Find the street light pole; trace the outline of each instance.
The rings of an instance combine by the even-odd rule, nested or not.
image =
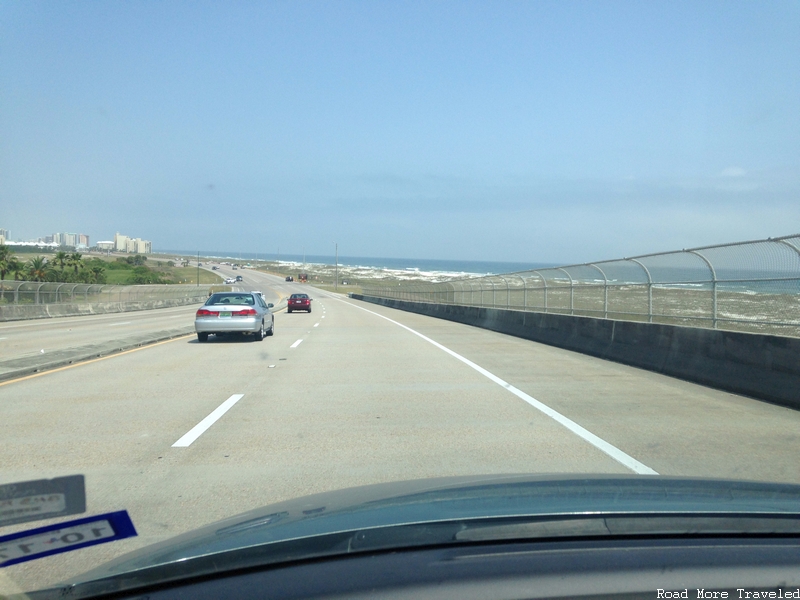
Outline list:
[[[198,250],[197,255],[197,285],[199,288],[200,271],[199,252]]]
[[[335,291],[339,292],[338,291],[338,243],[334,241],[335,245]]]

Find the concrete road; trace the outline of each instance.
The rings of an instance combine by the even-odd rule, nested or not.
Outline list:
[[[197,305],[100,315],[41,319],[0,323],[0,380],[76,361],[112,353],[127,348],[165,339],[193,331],[194,315]],[[285,299],[295,288],[284,282],[268,287],[277,279],[255,271],[233,271],[223,265],[220,272],[223,276],[242,274],[246,275],[245,282],[235,285],[235,289],[263,291],[268,302],[275,303],[275,310],[280,310],[285,304]]]
[[[661,474],[800,482],[800,416],[798,412],[594,358],[455,323],[363,303],[244,270],[245,284],[280,297],[298,288],[314,296],[313,313],[276,313],[276,335],[265,340],[223,339],[200,345],[193,335],[22,380],[0,383],[0,434],[6,446],[2,483],[80,473],[87,475],[88,515],[127,508],[140,536],[4,569],[0,586],[32,588],[50,584],[127,551],[243,511],[306,494],[377,482],[435,476],[493,473],[613,473],[656,472]],[[186,443],[186,435],[222,403],[237,394],[242,397],[212,425]],[[3,533],[47,523],[5,528]]]

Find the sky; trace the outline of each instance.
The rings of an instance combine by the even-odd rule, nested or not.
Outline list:
[[[154,241],[154,248],[332,255],[337,242],[340,255],[549,263],[572,263],[800,232],[800,2],[727,1],[350,2],[346,1],[206,2],[0,1],[0,226],[23,240],[62,231],[89,233],[93,242],[121,233]]]

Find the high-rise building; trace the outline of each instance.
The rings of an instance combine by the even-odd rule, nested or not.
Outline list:
[[[122,235],[117,232],[114,237],[114,247],[115,251],[122,252],[127,252],[127,246],[128,236]]]
[[[136,248],[135,252],[141,254],[150,254],[152,251],[151,242],[146,240],[142,240],[138,237],[136,240]]]
[[[6,229],[0,228],[0,237],[2,237],[2,242],[5,242],[6,240],[10,241],[11,237],[10,232],[11,231]]]
[[[131,253],[148,254],[152,252],[152,242],[138,238],[132,238],[122,235],[117,232],[114,237],[114,247],[115,251],[122,252]]]

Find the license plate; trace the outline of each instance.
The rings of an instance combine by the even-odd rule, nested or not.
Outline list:
[[[231,312],[220,312],[219,315],[220,318],[230,318],[232,314]]]

